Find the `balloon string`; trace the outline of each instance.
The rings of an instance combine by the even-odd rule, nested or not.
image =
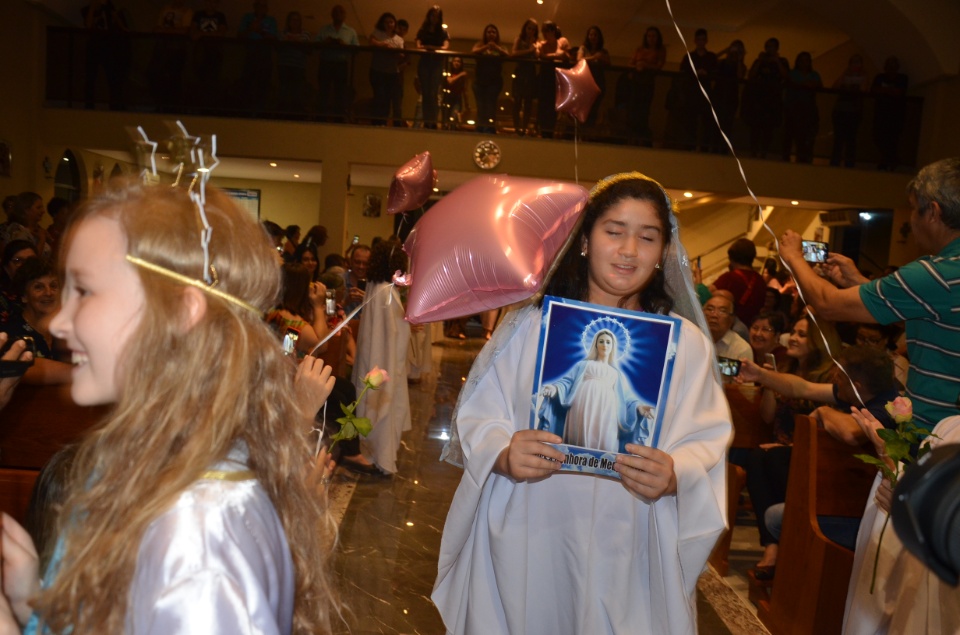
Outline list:
[[[339,324],[324,338],[314,347],[309,351],[308,356],[313,355],[321,346],[327,342],[341,330],[368,304],[385,291],[391,289],[395,286],[394,282],[382,287],[375,293],[365,300],[345,317],[343,321]]]
[[[579,186],[578,165],[578,140],[579,136],[578,121],[576,117],[574,117],[574,129],[575,133],[574,138],[574,145],[575,161],[574,165],[575,177],[575,181]]]
[[[740,175],[749,194],[756,205],[759,219],[764,227],[773,239],[778,255],[780,251],[778,238],[766,221],[770,214],[764,217],[763,210],[757,197],[750,186],[742,164],[729,138],[720,123],[719,118],[711,99],[699,76],[696,72],[694,62],[686,41],[672,11],[670,0],[665,0],[665,4],[676,31],[683,45],[691,69],[699,87],[710,108],[713,118],[722,137],[737,165]],[[837,360],[834,356],[823,330],[812,311],[807,307],[806,312],[816,325],[829,357],[844,374],[848,379],[856,397],[863,407],[864,402],[848,372]],[[780,257],[780,261],[791,275],[795,277],[792,268]],[[806,301],[800,286],[796,285],[797,292],[806,306]]]

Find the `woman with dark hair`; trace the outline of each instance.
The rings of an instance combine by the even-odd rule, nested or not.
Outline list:
[[[600,94],[596,99],[591,109],[585,124],[589,129],[595,125],[606,87],[604,67],[610,66],[610,57],[608,52],[604,47],[605,42],[602,32],[598,26],[590,26],[587,32],[583,44],[578,48],[577,59],[586,61],[591,72],[593,78],[600,90]]]
[[[0,263],[0,324],[7,322],[12,316],[19,313],[22,308],[21,297],[18,293],[13,280],[16,272],[28,259],[37,257],[38,253],[32,242],[25,240],[15,240],[4,245],[2,259]]]
[[[629,444],[614,464],[620,481],[558,471],[565,455],[550,444],[562,443],[561,436],[531,428],[531,404],[542,311],[534,300],[507,316],[481,353],[462,389],[446,458],[463,462],[464,474],[444,526],[438,577],[432,597],[449,632],[519,632],[526,628],[549,633],[695,633],[695,581],[725,524],[725,451],[732,429],[703,314],[697,301],[669,196],[657,183],[636,172],[609,177],[593,188],[582,221],[545,290],[547,294],[598,305],[598,318],[606,307],[680,316],[681,324],[670,390],[660,405],[662,420],[658,448]]]
[[[488,24],[484,29],[482,39],[473,46],[472,52],[479,56],[476,61],[475,79],[473,89],[477,106],[476,132],[496,134],[497,104],[503,86],[502,59],[510,54],[505,47],[501,46],[499,29],[493,24]]]
[[[819,126],[819,114],[816,101],[816,91],[822,87],[821,76],[813,69],[811,53],[802,51],[796,56],[794,68],[788,73],[784,103],[784,111],[785,115],[782,156],[783,160],[789,162],[792,150],[795,144],[797,163],[812,163],[814,142]]]
[[[401,119],[402,103],[401,105],[402,89],[399,64],[403,57],[402,53],[377,52],[372,55],[370,69],[370,82],[373,90],[372,111],[374,125],[385,125],[390,117],[392,107],[395,126]],[[397,21],[392,13],[386,12],[381,15],[369,39],[371,46],[387,49],[403,50],[404,46],[403,40],[396,32]]]
[[[292,262],[301,264],[306,268],[311,282],[318,282],[320,275],[320,266],[317,247],[311,242],[304,241],[297,247],[292,256]]]
[[[746,78],[747,70],[744,60],[746,51],[743,42],[738,39],[733,41],[726,49],[718,53],[717,73],[713,91],[713,102],[719,123],[720,130],[728,136],[732,134],[733,126],[740,100],[740,84]],[[714,146],[711,151],[725,154],[729,151],[719,134],[714,136]]]
[[[35,344],[35,355],[39,358],[54,360],[59,360],[59,356],[53,345],[53,338],[49,328],[50,321],[60,308],[60,284],[59,279],[52,265],[34,257],[27,259],[15,273],[13,282],[23,307],[21,313],[11,318],[4,328],[12,340],[31,337]]]
[[[650,110],[654,94],[656,73],[662,69],[666,60],[666,53],[661,32],[657,27],[649,27],[645,32],[642,44],[636,49],[631,63],[633,76],[632,88],[629,102],[629,141],[647,146],[651,146],[653,136],[649,126]]]
[[[526,134],[533,108],[533,102],[536,95],[536,65],[531,61],[519,61],[516,65],[512,82],[513,110],[513,120],[516,133],[521,136]],[[525,21],[518,36],[514,41],[511,51],[511,56],[515,58],[526,59],[536,58],[539,38],[539,27],[537,21],[531,18]]]
[[[357,338],[357,350],[353,373],[353,382],[358,391],[362,389],[364,377],[376,366],[388,371],[389,381],[376,391],[370,391],[357,407],[356,415],[370,419],[373,427],[371,433],[360,445],[364,455],[385,474],[397,473],[397,457],[402,431],[410,429],[410,408],[407,381],[407,358],[410,336],[410,326],[404,319],[404,312],[400,296],[392,281],[393,272],[407,270],[407,258],[398,240],[383,240],[372,248],[367,274],[366,298],[369,302],[364,309]]]
[[[289,225],[284,230],[284,235],[285,241],[283,245],[283,256],[285,260],[289,262],[292,258],[299,244],[301,235],[301,231],[299,225]]]
[[[758,366],[769,362],[767,355],[774,355],[774,369],[785,369],[789,366],[787,348],[781,345],[779,340],[786,327],[786,318],[780,311],[776,310],[762,311],[750,325],[749,342],[753,351],[753,360]],[[779,293],[774,291],[779,297]]]
[[[442,93],[443,109],[442,122],[444,127],[450,129],[458,129],[464,112],[469,109],[466,92],[468,74],[464,67],[463,57],[453,56],[450,60],[449,69],[444,78],[442,84],[444,85]]]
[[[299,356],[306,355],[325,338],[329,330],[327,326],[325,314],[326,289],[320,282],[311,282],[310,274],[302,264],[288,263],[282,266],[282,287],[280,304],[266,316],[266,320],[282,339],[291,331],[296,333],[296,351]]]
[[[443,25],[443,13],[439,5],[433,5],[428,11],[422,24],[416,36],[416,47],[428,53],[420,55],[418,66],[418,77],[420,81],[422,98],[424,123],[426,128],[436,128],[438,113],[438,100],[443,68],[443,58],[432,53],[439,50],[447,50],[449,46],[449,36]]]
[[[558,26],[549,20],[543,23],[542,31],[543,39],[538,44],[538,57],[541,61],[538,77],[538,115],[537,124],[542,138],[553,138],[557,118],[556,103],[556,70],[558,66],[563,65],[569,62],[569,41],[562,35]]]

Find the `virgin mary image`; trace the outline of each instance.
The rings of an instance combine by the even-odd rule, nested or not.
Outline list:
[[[618,341],[612,330],[604,328],[595,333],[585,358],[577,363],[557,380],[542,387],[541,392],[544,401],[539,428],[552,431],[562,436],[565,444],[612,452],[622,452],[622,443],[633,442],[645,445],[649,434],[649,421],[654,415],[652,406],[641,401],[630,386],[617,364]]]

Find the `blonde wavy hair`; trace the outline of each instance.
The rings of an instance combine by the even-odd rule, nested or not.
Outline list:
[[[145,293],[145,310],[118,363],[119,399],[106,419],[83,440],[68,480],[68,498],[60,517],[66,549],[54,582],[34,603],[43,621],[56,633],[72,627],[74,633],[122,633],[140,542],[148,526],[240,440],[249,447],[249,466],[273,503],[284,528],[295,568],[294,633],[330,632],[332,616],[341,612],[331,583],[328,560],[335,544],[336,528],[328,513],[326,497],[309,488],[306,476],[312,461],[306,417],[293,398],[294,363],[283,356],[272,332],[257,314],[206,292],[206,312],[192,328],[184,329],[186,286],[158,273],[137,268]],[[92,217],[116,218],[127,241],[128,254],[200,281],[204,277],[198,212],[184,189],[123,183],[79,209],[72,228]],[[213,230],[209,252],[220,281],[217,288],[265,311],[277,301],[281,278],[269,240],[257,222],[235,206],[223,193],[208,189],[206,212]]]

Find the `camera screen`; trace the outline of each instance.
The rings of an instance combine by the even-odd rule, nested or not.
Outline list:
[[[814,241],[802,241],[803,259],[809,262],[820,263],[825,262],[828,254],[828,248],[826,243]]]
[[[723,357],[718,357],[719,364],[721,373],[726,376],[735,376],[739,374],[741,364],[739,360]]]

